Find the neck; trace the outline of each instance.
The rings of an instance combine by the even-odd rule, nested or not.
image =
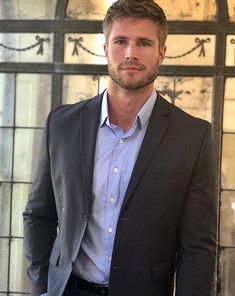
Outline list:
[[[149,85],[139,90],[135,90],[131,91],[119,88],[121,87],[114,86],[110,83],[107,90],[108,92],[108,101],[109,119],[111,123],[116,125],[123,129],[124,132],[131,128],[138,113],[153,91],[153,85]]]

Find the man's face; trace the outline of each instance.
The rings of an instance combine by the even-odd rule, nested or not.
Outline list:
[[[113,83],[126,90],[137,90],[153,83],[157,76],[158,67],[163,61],[166,49],[165,46],[160,46],[156,27],[153,21],[148,19],[128,18],[122,18],[113,22],[107,42],[104,46],[105,52],[108,62],[109,75]]]

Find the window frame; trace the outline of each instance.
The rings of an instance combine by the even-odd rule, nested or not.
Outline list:
[[[212,34],[216,36],[215,57],[215,61],[214,66],[193,66],[161,65],[159,75],[166,76],[190,76],[213,77],[213,101],[212,120],[215,156],[216,190],[216,195],[218,202],[218,241],[219,237],[220,211],[219,207],[222,189],[221,188],[221,167],[222,149],[223,127],[223,107],[224,101],[225,81],[227,77],[235,77],[235,66],[226,66],[226,39],[229,34],[233,35],[235,31],[235,22],[229,21],[227,0],[216,0],[217,10],[216,21],[169,21],[169,34]],[[71,20],[66,18],[66,9],[68,0],[58,0],[56,5],[55,20],[0,20],[0,33],[50,33],[54,34],[53,59],[53,63],[26,63],[0,62],[0,73],[47,73],[52,75],[52,107],[62,104],[62,95],[63,75],[67,74],[96,75],[107,75],[107,67],[104,65],[68,64],[64,64],[64,33],[102,33],[102,21]],[[218,242],[216,281],[214,291],[214,295],[219,295],[219,265],[218,263],[220,251],[225,248],[231,249],[231,247],[220,247]],[[8,291],[10,272],[8,269]],[[14,158],[12,161],[12,172],[13,170]],[[10,182],[13,188],[14,181]],[[12,192],[11,194],[11,206],[12,204]],[[12,209],[10,209],[10,215],[12,215]],[[9,240],[13,239],[11,238],[11,229]],[[13,130],[16,128],[14,122]],[[9,263],[10,261],[10,250],[9,252]],[[10,291],[6,292],[9,296]]]

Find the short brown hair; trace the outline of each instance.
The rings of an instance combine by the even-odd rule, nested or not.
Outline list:
[[[156,3],[152,0],[118,0],[111,5],[108,10],[103,21],[103,32],[105,36],[106,42],[109,36],[112,25],[115,20],[126,17],[139,18],[144,19],[148,19],[152,20],[155,24],[157,29],[160,45],[164,45],[166,40],[168,31],[167,20],[164,12],[162,8]]]

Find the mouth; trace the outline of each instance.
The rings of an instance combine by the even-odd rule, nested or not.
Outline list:
[[[144,69],[137,67],[133,67],[127,66],[129,67],[122,67],[121,70],[132,71],[141,71]]]
[[[122,63],[124,64],[120,64],[119,69],[121,70],[133,72],[141,71],[145,70],[145,66],[140,64],[134,63]]]

